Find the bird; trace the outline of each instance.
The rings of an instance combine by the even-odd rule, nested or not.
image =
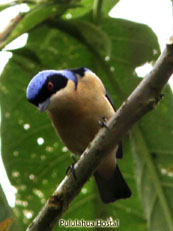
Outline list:
[[[73,153],[79,156],[82,154],[98,132],[101,126],[107,123],[112,116],[116,113],[116,109],[111,98],[99,77],[89,69],[85,67],[61,70],[44,70],[38,73],[32,78],[27,87],[26,93],[26,97],[29,102],[37,107],[41,112],[46,111],[58,135],[68,149]],[[122,148],[122,144],[120,143],[109,153],[106,156],[101,162],[93,174],[97,185],[101,200],[105,203],[110,203],[120,199],[128,199],[131,195],[131,191],[122,174],[117,163],[117,159],[123,157]]]

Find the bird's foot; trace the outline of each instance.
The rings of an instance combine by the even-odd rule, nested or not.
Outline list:
[[[66,172],[66,176],[69,172],[70,171],[71,171],[75,179],[77,179],[77,177],[75,171],[74,166],[77,161],[76,155],[75,157],[72,153],[72,157],[73,163],[69,166],[67,167]]]
[[[102,127],[103,128],[104,127],[108,129],[107,120],[107,118],[106,117],[102,117],[102,120],[98,121],[98,122],[101,128]]]
[[[75,163],[72,163],[71,165],[67,167],[66,172],[66,176],[69,172],[70,171],[71,171],[74,177],[74,179],[77,179],[75,171],[74,166]]]

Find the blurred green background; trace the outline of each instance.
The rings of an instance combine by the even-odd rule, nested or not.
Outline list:
[[[30,80],[38,71],[46,69],[63,69],[81,67],[87,67],[97,74],[102,80],[113,99],[117,109],[142,79],[135,73],[135,68],[147,62],[155,62],[160,53],[157,37],[151,29],[146,25],[122,19],[112,18],[107,13],[120,1],[116,0],[51,0],[47,1],[21,0],[0,6],[1,11],[15,4],[26,3],[30,10],[20,15],[12,22],[12,26],[8,28],[7,33],[0,36],[0,48],[2,49],[13,40],[26,32],[30,35],[25,46],[12,51],[13,55],[4,70],[0,78],[1,132],[1,148],[3,161],[11,183],[17,190],[15,208],[10,208],[7,203],[3,191],[0,187],[0,221],[3,222],[6,218],[14,217],[15,221],[10,230],[23,231],[37,214],[51,194],[64,177],[66,169],[72,162],[71,155],[67,149],[58,138],[46,114],[40,114],[38,110],[28,103],[25,96],[26,88]],[[103,204],[100,200],[94,180],[90,179],[72,203],[64,215],[63,219],[80,219],[91,220],[112,218],[119,219],[120,225],[116,230],[121,231],[173,231],[173,138],[173,98],[171,89],[168,85],[164,90],[164,98],[156,109],[145,116],[123,139],[124,158],[119,161],[119,165],[133,193],[132,198],[107,205]],[[60,230],[57,225],[54,230]],[[100,230],[96,227],[91,230]],[[60,228],[64,231],[68,228]],[[111,228],[104,228],[105,231]]]

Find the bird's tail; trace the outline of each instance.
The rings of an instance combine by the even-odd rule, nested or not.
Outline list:
[[[131,196],[131,192],[121,173],[119,168],[117,164],[114,172],[111,178],[107,179],[103,178],[97,171],[94,173],[95,178],[99,191],[101,198],[104,203],[108,203],[113,202],[120,199],[125,199]]]

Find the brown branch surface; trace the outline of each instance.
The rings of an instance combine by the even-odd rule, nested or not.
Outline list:
[[[3,47],[5,43],[5,39],[6,41],[8,37],[12,32],[16,26],[22,18],[22,15],[20,14],[18,15],[14,18],[10,20],[8,24],[5,28],[0,34],[0,49],[3,48]]]
[[[82,187],[90,177],[103,158],[122,138],[132,126],[148,112],[155,108],[162,97],[161,92],[173,72],[173,37],[171,37],[165,49],[157,61],[153,69],[140,83],[125,102],[122,105],[108,124],[108,128],[102,128],[93,141],[81,156],[79,160],[75,165],[75,171],[77,178],[75,180],[72,173],[65,177],[38,215],[26,230],[28,231],[43,231],[41,230],[51,231],[53,227],[58,221],[58,220],[67,209],[70,203],[80,191]]]

